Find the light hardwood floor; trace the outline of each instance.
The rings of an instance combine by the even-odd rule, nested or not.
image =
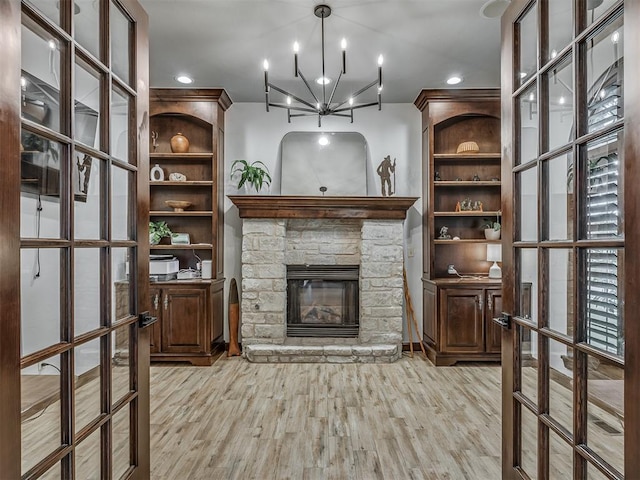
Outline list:
[[[412,359],[405,357],[393,364],[251,364],[238,357],[222,357],[211,367],[170,366],[154,365],[151,369],[151,422],[152,480],[271,479],[453,479],[494,480],[500,478],[501,433],[500,418],[500,366],[492,365],[436,368],[417,355]]]

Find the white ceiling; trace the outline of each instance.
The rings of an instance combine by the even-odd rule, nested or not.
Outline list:
[[[377,78],[377,56],[384,54],[384,80],[383,101],[393,103],[413,102],[422,88],[450,88],[445,81],[452,74],[461,75],[465,81],[456,88],[500,87],[500,20],[483,18],[479,12],[484,0],[329,0],[325,2],[334,10],[325,21],[327,77],[335,78],[340,67],[340,39],[347,38],[347,73],[341,81],[336,97],[342,100],[354,91]],[[314,79],[321,75],[320,36],[320,19],[313,14],[313,7],[323,1],[305,0],[140,0],[150,17],[150,82],[152,87],[180,87],[173,77],[185,72],[195,78],[192,87],[224,87],[235,102],[264,102],[264,81],[262,65],[264,58],[270,61],[269,81],[295,93],[304,93],[302,82],[293,77],[293,41],[300,42],[300,68],[307,78]]]

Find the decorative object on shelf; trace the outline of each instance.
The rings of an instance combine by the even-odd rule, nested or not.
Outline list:
[[[183,182],[187,180],[187,177],[183,174],[178,172],[174,172],[169,175],[169,180],[172,181],[179,182]]]
[[[501,231],[501,225],[499,221],[500,212],[499,211],[495,221],[489,219],[485,219],[485,222],[481,228],[484,230],[485,238],[488,240],[496,240],[500,239]]]
[[[346,38],[341,41],[342,53],[342,67],[327,99],[327,84],[332,81],[325,75],[325,44],[324,19],[331,15],[331,8],[326,5],[317,5],[314,9],[314,14],[321,19],[321,42],[322,76],[317,80],[322,86],[322,96],[314,94],[309,83],[298,67],[298,57],[299,45],[296,41],[293,46],[294,54],[294,77],[300,77],[313,98],[312,100],[306,100],[287,91],[269,82],[268,75],[269,63],[265,58],[264,63],[264,87],[266,111],[269,112],[269,107],[283,108],[287,110],[287,117],[289,124],[292,117],[307,116],[318,116],[318,127],[320,127],[322,117],[332,115],[350,118],[353,123],[353,110],[377,105],[379,110],[381,109],[382,69],[383,58],[381,54],[378,58],[378,75],[376,79],[356,92],[350,97],[340,102],[333,102],[334,95],[341,78],[346,72]],[[363,93],[377,85],[377,102],[355,104],[356,98]],[[271,89],[285,96],[285,103],[271,103],[270,98]],[[291,110],[302,113],[291,114]]]
[[[472,201],[468,198],[466,198],[460,202],[459,203],[460,207],[459,211],[472,211],[473,209],[473,205]]]
[[[437,171],[435,172],[434,181],[440,181],[443,179],[441,179],[439,171]]]
[[[178,132],[177,134],[170,138],[170,143],[171,149],[173,153],[188,153],[189,149],[189,140],[182,133]]]
[[[228,315],[229,339],[229,347],[227,355],[228,357],[241,355],[241,352],[238,341],[239,317],[239,299],[237,283],[234,277],[230,283]]]
[[[456,153],[460,154],[461,153],[467,154],[468,153],[478,153],[479,151],[479,147],[477,143],[473,141],[469,141],[467,142],[463,142],[459,144],[456,150]]]
[[[442,228],[441,226],[440,233],[438,239],[443,239],[448,240],[446,239],[451,239],[451,235],[448,232],[448,228],[447,226],[443,226]]]
[[[190,235],[187,233],[173,233],[171,236],[171,245],[189,245],[191,244],[190,239]]]
[[[472,181],[476,181],[477,182],[481,180],[478,174],[474,174],[472,180]]]
[[[174,212],[183,212],[185,208],[187,208],[192,205],[192,203],[188,201],[176,200],[166,200],[165,203],[169,207],[174,209]]]
[[[501,278],[501,269],[496,262],[502,262],[502,248],[501,244],[487,244],[487,261],[492,262],[494,264],[490,267],[488,276],[491,278]]]
[[[477,200],[473,202],[472,206],[472,210],[475,211],[483,211],[483,203],[480,201]]]
[[[452,240],[460,240],[460,237],[458,236],[454,236]]]
[[[396,159],[391,163],[390,155],[387,155],[379,165],[376,171],[381,179],[381,192],[382,196],[392,196],[395,192],[395,179]],[[393,190],[391,183],[391,176],[393,173]]]
[[[151,136],[153,152],[156,152],[158,145],[157,140],[158,142],[158,135],[159,135],[157,131],[151,131]]]
[[[157,245],[161,239],[166,237],[170,237],[174,235],[168,226],[165,221],[161,221],[155,222],[151,221],[149,224],[149,240],[151,245]]]
[[[263,185],[263,184],[269,186],[272,180],[271,176],[269,174],[267,166],[262,161],[255,161],[250,164],[245,160],[235,160],[232,164],[230,177],[233,178],[235,174],[240,174],[240,179],[237,186],[237,189],[241,189],[245,184],[256,189],[256,193],[260,191]],[[264,168],[260,167],[261,164]]]
[[[460,177],[456,177],[456,179],[454,180],[458,181],[462,181],[462,178]]]
[[[151,169],[150,174],[150,180],[153,181],[164,181],[165,176],[164,173],[163,169],[158,165],[160,164],[155,164],[155,166]]]
[[[204,279],[211,279],[212,277],[212,260],[202,260],[201,265],[201,278]]]
[[[491,181],[496,182],[500,181],[501,180],[497,177],[493,177],[492,176]]]

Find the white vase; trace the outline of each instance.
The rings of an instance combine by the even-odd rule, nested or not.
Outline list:
[[[488,229],[484,229],[485,238],[488,240],[500,240],[501,230],[495,230],[492,228],[486,228]]]

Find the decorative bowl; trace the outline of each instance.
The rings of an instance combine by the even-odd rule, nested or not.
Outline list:
[[[174,209],[174,212],[183,212],[185,208],[187,208],[192,205],[192,203],[188,201],[172,200],[166,200],[165,203],[168,206]]]
[[[457,153],[478,153],[479,151],[479,147],[477,143],[473,141],[468,141],[470,142],[464,142],[458,145],[456,152]]]

